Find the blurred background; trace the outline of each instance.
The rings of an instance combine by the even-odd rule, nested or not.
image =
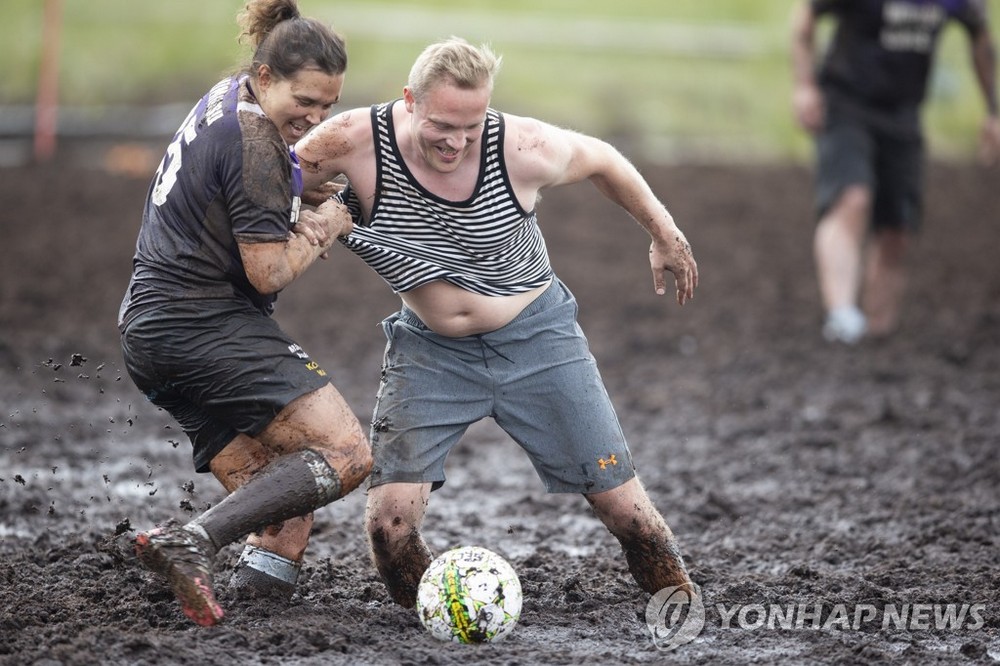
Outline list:
[[[332,24],[347,39],[350,62],[342,110],[399,96],[412,60],[427,43],[453,35],[489,44],[505,57],[493,104],[507,112],[534,116],[606,138],[635,160],[658,163],[731,161],[805,161],[811,156],[811,143],[795,124],[790,111],[789,19],[793,3],[789,0],[503,0],[342,1],[300,0],[301,12]],[[148,169],[191,106],[217,79],[241,67],[250,56],[248,47],[238,44],[236,19],[242,0],[56,0],[4,0],[0,30],[0,166],[30,161],[36,102],[46,41],[55,53],[58,108],[56,127],[61,148],[79,138],[106,139],[111,160],[124,169]],[[932,157],[971,160],[984,108],[968,62],[967,41],[957,25],[946,28],[925,114]],[[43,29],[46,2],[61,9],[57,31]],[[1000,34],[1000,22],[993,8],[994,35]]]

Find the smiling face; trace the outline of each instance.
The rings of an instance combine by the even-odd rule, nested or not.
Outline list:
[[[292,145],[328,116],[332,106],[339,101],[345,74],[327,74],[317,69],[305,68],[290,78],[284,79],[275,76],[266,65],[262,65],[258,71],[255,90],[259,104],[271,121],[275,124],[286,143]]]
[[[491,95],[491,87],[487,85],[471,89],[461,88],[449,82],[443,82],[434,86],[418,99],[414,97],[409,88],[404,88],[404,100],[406,109],[411,115],[411,130],[414,149],[429,168],[442,173],[448,173],[457,170],[463,159],[474,150],[482,136],[487,111]]]

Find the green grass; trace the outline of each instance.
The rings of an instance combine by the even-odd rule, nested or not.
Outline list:
[[[412,60],[425,44],[456,33],[474,42],[488,42],[505,57],[493,103],[506,111],[534,116],[614,140],[627,151],[649,157],[709,156],[727,159],[767,157],[803,159],[811,154],[811,145],[791,118],[788,31],[791,2],[780,0],[547,0],[429,0],[414,2],[300,0],[303,12],[333,23],[347,39],[351,60],[343,106],[364,105],[399,95]],[[237,41],[236,14],[243,2],[230,0],[172,0],[158,3],[147,0],[63,0],[60,102],[74,107],[193,101],[222,75],[235,70],[249,54]],[[932,153],[951,156],[972,155],[984,107],[971,71],[964,34],[951,26],[944,36],[926,115]],[[6,66],[0,83],[0,104],[32,104],[40,59],[42,0],[6,0],[0,25],[0,61]],[[997,11],[993,15],[994,35],[1000,35]]]

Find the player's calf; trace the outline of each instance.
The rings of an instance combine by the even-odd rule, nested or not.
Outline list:
[[[413,608],[416,604],[417,592],[421,578],[432,560],[431,553],[417,530],[411,530],[404,538],[397,542],[393,542],[384,528],[376,527],[369,534],[372,558],[373,562],[393,601],[406,608]]]
[[[666,587],[678,587],[686,590],[691,597],[695,596],[696,592],[687,570],[677,542],[669,532],[645,535],[628,535],[619,539],[631,574],[641,588],[651,595]]]
[[[644,591],[653,594],[666,587],[682,587],[692,595],[696,594],[675,537],[636,477],[614,489],[585,496],[598,517],[621,544],[630,573]]]

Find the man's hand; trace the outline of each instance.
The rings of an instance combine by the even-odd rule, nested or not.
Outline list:
[[[792,102],[796,119],[801,127],[813,135],[821,130],[825,121],[825,107],[822,93],[816,85],[811,83],[796,84],[793,91]]]
[[[662,295],[666,293],[666,271],[672,272],[675,279],[677,301],[681,306],[694,297],[694,291],[698,284],[698,269],[689,244],[681,231],[675,228],[667,238],[652,241],[649,252],[650,260],[656,294]]]

